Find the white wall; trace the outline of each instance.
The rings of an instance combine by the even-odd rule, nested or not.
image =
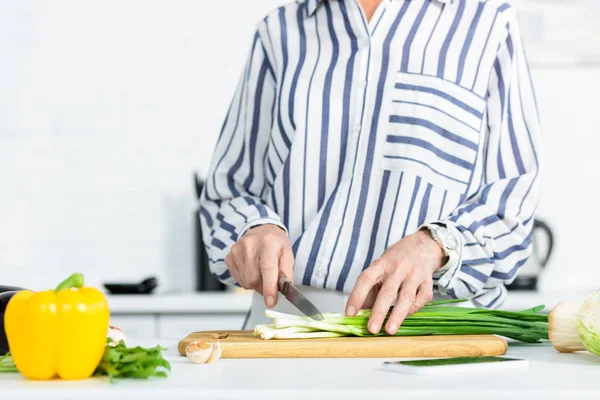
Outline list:
[[[600,68],[579,68],[535,69],[533,73],[542,124],[545,165],[538,215],[549,223],[554,230],[557,243],[554,255],[540,284],[542,288],[575,289],[589,291],[600,289],[600,263],[598,255],[600,248],[597,231],[600,226],[598,215],[600,207],[600,158],[598,150],[600,143],[600,113],[597,95],[600,91]]]
[[[269,10],[280,4],[281,0],[176,0],[18,1],[0,0],[0,282],[37,288],[47,287],[75,270],[84,272],[90,284],[119,280],[138,280],[150,274],[160,277],[163,290],[191,290],[193,273],[192,220],[195,205],[191,171],[206,172],[216,138],[247,53],[255,23]],[[539,215],[549,221],[558,233],[557,253],[550,266],[543,287],[568,285],[573,288],[600,287],[600,273],[595,266],[598,240],[591,229],[600,197],[597,188],[600,170],[596,165],[600,120],[595,93],[600,93],[600,68],[564,66],[547,68],[545,62],[533,70],[544,129],[546,172]]]
[[[226,1],[193,0],[185,1],[128,0],[14,1],[0,1],[0,282],[43,288],[75,270],[84,272],[91,284],[109,280],[138,280],[148,275],[158,275],[165,289],[192,289],[193,283],[192,215],[195,205],[191,171],[207,172],[211,153],[252,40],[255,24],[281,0]]]

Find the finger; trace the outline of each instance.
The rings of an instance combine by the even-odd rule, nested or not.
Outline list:
[[[236,243],[232,245],[229,255],[235,263],[240,270],[243,265],[244,261],[244,255],[242,250],[242,246],[240,243]]]
[[[241,243],[241,248],[240,253],[242,253],[245,263],[251,265],[258,267],[260,256],[260,251],[262,244],[259,237],[258,239],[255,235],[250,235],[245,237]]]
[[[294,282],[294,276],[293,272],[294,264],[294,255],[291,246],[285,246],[282,251],[280,257],[279,268],[290,280],[293,285]]]
[[[379,292],[371,313],[367,327],[369,331],[373,334],[379,333],[382,325],[393,303],[396,299],[402,280],[402,275],[398,273],[395,273],[387,276]]]
[[[244,240],[242,246],[239,252],[239,258],[243,259],[243,263],[241,266],[238,262],[239,269],[245,284],[244,288],[255,290],[262,295],[262,282],[259,263],[260,259],[260,255],[257,250],[259,243],[253,239],[250,240],[250,236]]]
[[[269,245],[267,244],[262,250],[260,257],[260,262],[259,267],[262,283],[262,290],[266,307],[272,308],[277,303],[279,262],[279,247],[273,244]]]
[[[380,289],[380,285],[378,284],[371,289],[364,302],[362,306],[365,309],[372,309],[372,308],[375,303],[378,294]]]
[[[386,324],[386,332],[390,335],[394,335],[398,330],[400,326],[414,305],[416,298],[416,294],[418,287],[421,282],[416,276],[411,276],[403,281],[398,295],[398,299],[394,307]]]
[[[241,285],[240,280],[241,280],[238,268],[236,263],[231,253],[225,257],[225,262],[228,270],[233,279]]]
[[[371,290],[376,284],[382,281],[385,273],[384,262],[379,259],[374,261],[371,265],[360,274],[350,295],[346,307],[346,316],[355,316],[358,311],[360,310]]]
[[[421,283],[418,288],[414,305],[414,307],[410,310],[408,316],[418,311],[422,308],[427,304],[432,301],[433,297],[433,286],[432,281],[428,280]]]
[[[228,257],[230,257],[230,262],[234,267],[237,274],[236,279],[243,288],[248,289],[248,285],[246,283],[244,271],[244,267],[245,263],[244,254],[242,250],[242,245],[236,242],[232,247]]]

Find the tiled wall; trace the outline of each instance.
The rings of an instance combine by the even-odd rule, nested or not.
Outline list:
[[[112,1],[0,1],[0,282],[37,288],[50,286],[72,271],[83,271],[92,285],[109,280],[138,280],[150,274],[159,276],[163,290],[190,290],[193,286],[193,248],[192,237],[194,202],[192,170],[204,173],[249,46],[254,24],[280,0]],[[557,252],[543,286],[567,285],[586,289],[591,276],[599,277],[595,264],[597,241],[592,228],[599,199],[598,186],[600,170],[596,165],[600,115],[595,94],[600,92],[600,68],[572,66],[546,67],[547,61],[541,58],[534,71],[544,130],[546,170],[540,214],[554,226],[558,236]]]

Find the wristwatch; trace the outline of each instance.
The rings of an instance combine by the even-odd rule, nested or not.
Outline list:
[[[435,224],[427,224],[423,226],[431,232],[431,236],[440,246],[444,252],[445,256],[450,258],[450,253],[458,251],[458,242],[450,230],[444,226],[439,225]]]
[[[448,259],[446,265],[442,267],[441,271],[445,270],[445,267],[450,267],[458,261],[460,243],[453,233],[445,226],[433,223],[423,225],[420,229],[428,229],[433,239],[442,249],[445,255]]]

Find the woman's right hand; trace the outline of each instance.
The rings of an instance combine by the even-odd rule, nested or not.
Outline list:
[[[233,278],[245,289],[252,289],[263,295],[267,307],[271,308],[276,305],[278,297],[278,283],[280,271],[293,282],[293,275],[294,257],[290,241],[285,231],[276,225],[265,224],[255,227],[247,231],[241,239],[231,247],[231,252],[225,257],[225,262]]]

